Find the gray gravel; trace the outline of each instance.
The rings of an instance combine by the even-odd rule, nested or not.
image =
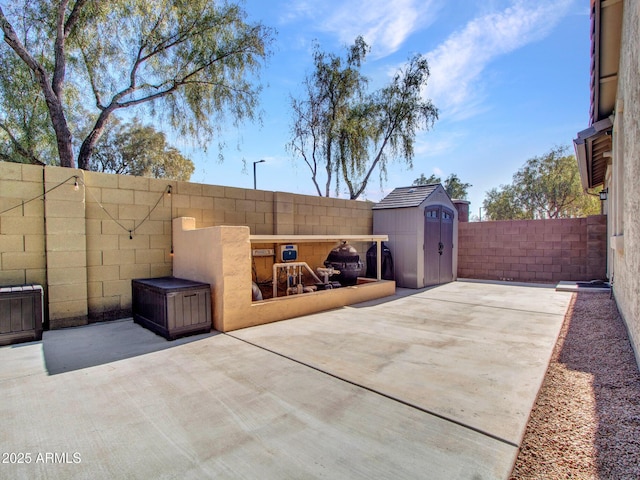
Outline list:
[[[640,375],[624,324],[609,294],[591,293],[574,294],[547,372],[530,418],[520,451],[512,473],[511,479],[640,479]]]

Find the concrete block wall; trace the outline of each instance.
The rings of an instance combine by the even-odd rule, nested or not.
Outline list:
[[[131,307],[131,279],[166,276],[171,274],[171,198],[168,193],[170,182],[153,180],[148,178],[85,172],[86,222],[86,247],[88,294],[88,314],[91,321],[107,320],[129,315]]]
[[[43,168],[35,166],[4,162],[0,162],[0,232],[0,285],[7,286],[33,283],[45,285],[46,279],[44,203],[40,196],[44,193],[43,184]],[[22,203],[35,198],[31,203]]]
[[[323,235],[346,234],[358,235],[371,233],[373,225],[371,210],[373,203],[367,202],[354,202],[350,200],[289,194],[293,205],[293,222],[294,228],[292,232],[283,232],[299,235]]]
[[[246,226],[251,234],[308,235],[366,235],[372,232],[372,203],[218,186],[88,172],[57,167],[43,167],[0,162],[0,251],[0,286],[37,283],[45,288],[45,314],[52,328],[129,316],[131,305],[131,279],[173,274],[172,241],[172,218],[193,217],[195,229],[216,226]],[[605,276],[605,217],[583,219],[506,222],[460,223],[459,277],[531,281],[588,280]],[[314,268],[324,263],[332,244],[300,244],[300,258]],[[271,277],[272,257],[256,259],[255,266],[261,281]],[[369,243],[355,243],[364,264]],[[78,189],[73,188],[75,176],[78,180]],[[276,245],[253,246],[270,248]]]
[[[172,275],[172,218],[194,217],[196,229],[214,226],[248,226],[251,234],[302,234],[310,231],[321,234],[350,234],[371,233],[371,203],[309,197],[295,194],[88,172],[57,167],[43,167],[0,162],[0,217],[0,285],[41,284],[45,290],[46,317],[53,328],[124,317],[131,313],[131,279]],[[325,244],[319,247],[303,247],[303,253],[321,266],[328,252]],[[273,259],[263,265],[270,272]],[[77,176],[78,188],[73,187]]]
[[[531,282],[552,283],[564,280],[583,280],[604,279],[606,275],[606,216],[599,215],[585,218],[459,223],[459,245],[458,274],[460,278],[488,279]]]
[[[89,315],[92,320],[103,320],[129,315],[131,306],[131,280],[137,278],[148,278],[172,275],[172,245],[171,222],[173,218],[186,216],[194,219],[198,228],[220,225],[237,225],[248,226],[252,234],[272,234],[274,230],[274,192],[137,177],[86,172],[87,206],[87,244],[89,300]]]
[[[44,198],[46,245],[45,249],[47,276],[46,287],[48,299],[48,319],[50,328],[87,324],[88,319],[87,288],[86,228],[85,217],[85,189],[82,188],[84,172],[79,170],[56,168],[45,168],[44,173],[46,194]]]
[[[284,235],[367,235],[371,233],[373,220],[371,209],[374,203],[366,202],[358,202],[342,199],[308,196],[289,193],[275,192],[273,196],[274,219],[273,234]],[[329,252],[335,245],[324,243],[302,243],[298,247],[299,260],[307,262],[312,269],[323,266]],[[273,262],[279,262],[279,246],[275,244],[256,244],[251,248],[274,248],[275,257],[257,257],[253,259],[254,276],[260,282],[271,278]],[[361,242],[351,243],[360,255],[363,265],[366,261],[366,251],[371,244]]]

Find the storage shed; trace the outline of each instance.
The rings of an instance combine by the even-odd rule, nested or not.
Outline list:
[[[388,195],[373,207],[373,234],[387,234],[389,238],[387,244],[393,257],[395,281],[398,287],[418,288],[450,282],[457,278],[457,258],[458,216],[456,208],[441,184],[426,185],[396,188]]]

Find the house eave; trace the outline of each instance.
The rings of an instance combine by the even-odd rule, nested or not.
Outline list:
[[[573,140],[574,148],[578,164],[582,186],[585,191],[603,184],[609,159],[611,158],[612,142],[611,136],[613,124],[611,118],[606,118],[595,123],[590,127],[578,133],[577,138]]]
[[[612,154],[612,142],[611,138],[614,113],[617,95],[622,25],[623,0],[591,0],[591,75],[589,128],[579,132],[573,142],[580,173],[582,186],[584,190],[604,184],[606,169]]]
[[[622,25],[623,0],[591,0],[591,90],[590,123],[592,124],[610,116],[614,110],[616,100],[619,68]]]

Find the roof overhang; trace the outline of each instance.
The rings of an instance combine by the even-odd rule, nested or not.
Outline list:
[[[623,13],[623,0],[591,0],[591,94],[590,117],[591,124],[610,116],[614,110],[617,92]]]
[[[583,189],[593,188],[604,183],[606,168],[611,157],[612,145],[611,134],[613,125],[611,117],[614,112],[618,86],[618,72],[620,57],[623,5],[623,0],[591,0],[591,78],[590,127],[580,132],[573,143],[578,161]]]
[[[613,124],[610,118],[606,118],[595,123],[590,127],[578,133],[577,138],[573,140],[574,147],[578,163],[582,186],[585,191],[590,188],[593,188],[604,183],[607,165],[611,157],[612,145],[612,138],[611,136]]]

